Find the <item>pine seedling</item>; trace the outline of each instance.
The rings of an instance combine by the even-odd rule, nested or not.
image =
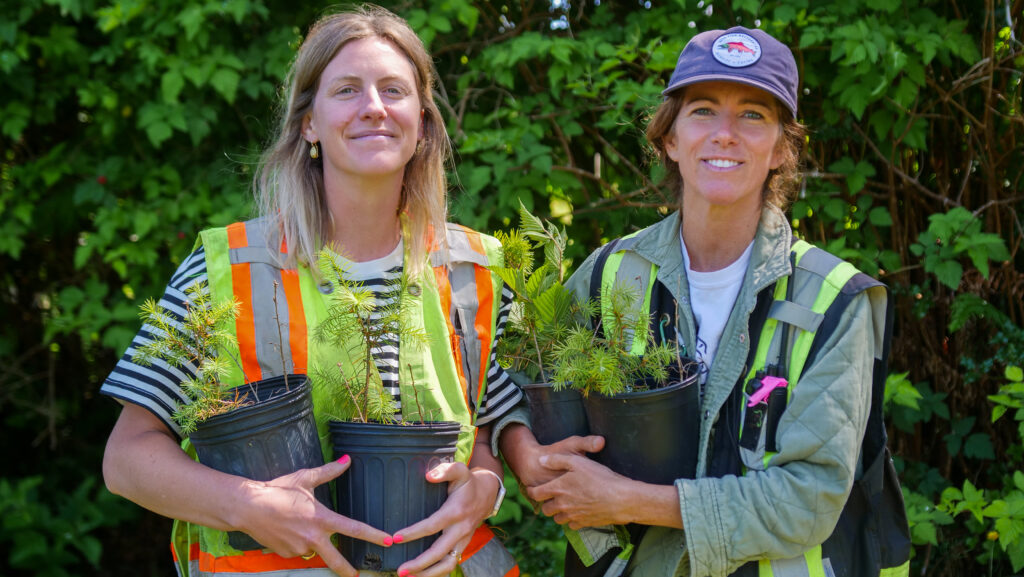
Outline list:
[[[188,300],[184,317],[180,325],[171,324],[171,314],[150,297],[141,307],[140,317],[144,324],[151,326],[152,340],[138,348],[132,357],[134,362],[147,366],[157,359],[162,359],[175,368],[190,364],[197,367],[196,375],[183,382],[180,387],[190,402],[178,405],[172,417],[185,435],[192,433],[201,421],[247,404],[245,394],[224,384],[224,379],[230,371],[230,361],[240,367],[238,359],[229,352],[224,359],[219,353],[237,350],[237,341],[234,335],[225,328],[227,322],[233,322],[239,313],[239,304],[233,300],[213,304],[205,282],[196,282],[185,290]]]
[[[397,335],[403,347],[423,347],[430,342],[425,330],[410,321],[411,312],[405,309],[401,298],[385,306],[377,306],[373,293],[359,282],[346,279],[345,266],[334,251],[325,248],[320,254],[321,276],[333,285],[325,320],[314,330],[317,341],[339,347],[343,360],[333,366],[315,368],[317,385],[331,391],[325,413],[336,420],[350,420],[360,422],[393,422],[396,418],[396,407],[392,396],[385,390],[374,361],[373,351],[387,345],[389,335]],[[399,279],[388,285],[387,292],[398,290],[401,295],[407,290],[409,279],[404,271]]]
[[[640,314],[640,304],[637,292],[623,285],[615,285],[601,294],[609,304],[606,310],[607,316],[601,330],[581,326],[571,329],[569,335],[555,346],[553,354],[555,362],[554,385],[556,389],[571,387],[579,390],[585,396],[594,391],[606,396],[648,389],[652,381],[655,386],[661,386],[668,378],[668,368],[675,358],[675,349],[670,343],[656,345],[650,329],[648,316]],[[644,355],[629,354],[635,338],[646,342]],[[597,318],[596,303],[588,303],[585,308],[592,318]]]

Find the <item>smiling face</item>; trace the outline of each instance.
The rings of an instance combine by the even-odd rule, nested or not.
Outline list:
[[[760,208],[765,182],[770,170],[778,168],[782,162],[779,106],[774,97],[762,90],[742,84],[715,81],[696,84],[686,87],[681,106],[670,131],[665,136],[663,141],[666,155],[678,164],[683,184],[683,204],[688,208],[704,209],[731,208],[756,211]]]
[[[378,37],[369,37],[349,42],[337,53],[321,74],[311,113],[303,120],[303,137],[310,142],[320,142],[325,184],[355,179],[378,178],[397,178],[400,183],[406,165],[415,152],[418,140],[422,137],[422,115],[414,68],[406,56],[390,42]]]

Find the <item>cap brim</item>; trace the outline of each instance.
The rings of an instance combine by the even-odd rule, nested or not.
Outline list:
[[[713,74],[706,74],[704,75],[693,76],[669,85],[662,91],[662,95],[666,96],[684,87],[703,82],[720,81],[738,83],[754,87],[762,90],[774,96],[786,109],[790,111],[794,118],[796,117],[796,106],[787,102],[784,95],[780,94],[777,90],[757,80],[737,75]]]

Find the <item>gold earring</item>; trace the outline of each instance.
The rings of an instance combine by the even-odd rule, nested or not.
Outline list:
[[[309,155],[311,159],[315,160],[319,158],[319,154],[318,143],[312,142],[310,144]]]

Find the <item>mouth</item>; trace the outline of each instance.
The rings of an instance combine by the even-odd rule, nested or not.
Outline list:
[[[715,168],[726,169],[735,167],[741,165],[742,163],[738,161],[726,159],[718,158],[707,158],[702,161],[706,163]]]
[[[381,138],[392,138],[394,135],[390,131],[384,130],[374,130],[370,131],[366,131],[354,134],[349,138],[356,139]]]

